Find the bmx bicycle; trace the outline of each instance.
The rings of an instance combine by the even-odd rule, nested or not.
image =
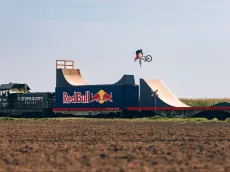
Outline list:
[[[147,62],[151,62],[152,60],[152,56],[151,55],[148,55],[140,57],[141,60],[144,60],[145,63],[147,60]]]
[[[151,62],[152,60],[152,56],[151,55],[147,55],[145,56],[141,56],[139,59],[139,63],[141,67],[141,61],[143,60],[145,62]],[[137,59],[133,60],[136,61],[136,60]]]

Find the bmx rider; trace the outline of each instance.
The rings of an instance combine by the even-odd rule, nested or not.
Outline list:
[[[141,65],[141,58],[140,54],[142,54],[143,57],[143,54],[142,49],[136,51],[136,56],[134,61],[135,61],[139,59],[140,67]]]

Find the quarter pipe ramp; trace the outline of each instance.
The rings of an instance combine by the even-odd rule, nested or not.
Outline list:
[[[155,106],[155,97],[150,95],[152,95],[154,93],[152,92],[158,90],[156,98],[156,106],[159,107],[190,107],[179,100],[167,87],[160,79],[142,79],[141,77],[140,82],[140,106],[143,107],[150,107]]]
[[[82,77],[80,70],[81,69],[74,69],[74,61],[70,60],[56,60],[56,87],[68,87],[72,86],[87,85],[87,84]]]

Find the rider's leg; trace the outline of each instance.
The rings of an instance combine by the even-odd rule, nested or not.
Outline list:
[[[136,54],[136,57],[134,61],[138,60],[139,58],[140,60],[140,55],[138,54]]]
[[[141,59],[139,59],[139,63],[141,67]]]

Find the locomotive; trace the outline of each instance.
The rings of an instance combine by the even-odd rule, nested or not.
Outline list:
[[[0,87],[0,115],[3,116],[12,116],[17,117],[15,116],[26,117],[43,117],[54,116],[52,109],[54,107],[55,99],[55,93],[53,92],[30,92],[30,88],[27,84],[17,83],[11,83],[7,84],[1,84]]]

